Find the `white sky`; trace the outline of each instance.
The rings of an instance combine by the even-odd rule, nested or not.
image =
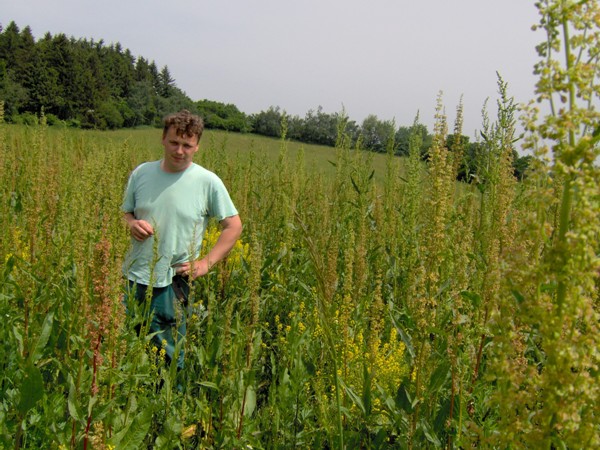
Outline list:
[[[343,107],[350,118],[360,123],[370,113],[382,120],[395,119],[397,125],[411,125],[418,111],[421,120],[432,132],[437,95],[441,91],[451,131],[454,123],[456,107],[462,95],[464,106],[464,134],[472,137],[481,124],[481,110],[487,97],[490,116],[494,119],[497,94],[497,70],[508,83],[509,92],[518,103],[532,99],[535,80],[533,66],[537,60],[535,45],[543,39],[542,33],[531,31],[531,26],[539,21],[533,0],[222,0],[119,0],[0,0],[0,23],[4,27],[13,20],[22,29],[29,24],[37,40],[47,32],[111,43],[119,42],[134,55],[155,61],[159,69],[167,65],[177,85],[193,100],[207,99],[234,104],[245,113],[257,113],[273,105],[300,117],[321,105],[326,113],[340,112]]]

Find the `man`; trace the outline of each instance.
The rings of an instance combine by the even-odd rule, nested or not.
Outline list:
[[[183,305],[187,303],[189,288],[185,280],[205,276],[214,265],[225,258],[241,235],[242,225],[237,211],[222,181],[213,173],[194,163],[193,158],[199,147],[199,141],[203,131],[203,119],[185,110],[165,117],[162,138],[164,153],[162,160],[140,164],[130,175],[125,194],[122,209],[132,237],[132,245],[123,265],[123,274],[129,280],[126,306],[132,296],[140,303],[144,301],[148,287],[152,285],[152,298],[150,308],[152,315],[149,333],[157,333],[153,338],[159,348],[164,348],[169,363],[175,356],[176,346],[181,337],[185,335],[185,316],[182,312]],[[210,217],[218,218],[222,228],[219,238],[204,258],[198,260],[205,231]],[[183,368],[183,350],[177,355],[177,366]]]

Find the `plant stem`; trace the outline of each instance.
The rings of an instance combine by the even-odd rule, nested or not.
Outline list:
[[[559,217],[559,229],[557,246],[562,247],[566,245],[566,236],[570,223],[570,214],[572,202],[572,198],[571,187],[573,179],[573,175],[569,172],[566,177],[563,189]],[[562,23],[564,38],[566,68],[568,76],[569,102],[569,107],[572,112],[575,105],[575,87],[570,76],[572,66],[571,61],[571,54],[568,25],[567,19],[563,16]],[[556,302],[558,310],[557,311],[558,316],[561,315],[566,295],[566,285],[564,276],[561,276],[558,281]],[[575,146],[575,136],[573,130],[569,130],[569,146],[572,150]],[[573,154],[567,161],[563,161],[569,166],[575,163]]]

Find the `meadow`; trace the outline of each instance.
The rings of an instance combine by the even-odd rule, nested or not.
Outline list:
[[[208,130],[195,161],[215,172],[224,180],[242,217],[245,232],[227,260],[192,285],[183,371],[178,372],[144,333],[145,322],[124,314],[121,264],[130,240],[119,209],[128,175],[139,162],[161,158],[160,130],[85,131],[47,127],[42,115],[39,126],[0,125],[0,316],[0,448],[100,449],[173,448],[372,448],[600,448],[599,309],[600,193],[598,189],[598,114],[590,103],[579,106],[577,92],[588,98],[598,65],[553,64],[549,45],[541,48],[540,97],[564,94],[567,107],[540,119],[534,106],[524,108],[526,137],[515,136],[517,108],[500,78],[496,120],[482,116],[482,150],[473,184],[455,182],[463,151],[459,140],[447,146],[448,129],[461,136],[462,109],[449,121],[439,97],[432,147],[427,162],[421,161],[419,136],[413,136],[409,158],[366,152],[349,144],[341,121],[336,149]],[[545,21],[550,41],[559,37],[562,23],[598,30],[596,2],[580,2],[558,21]],[[535,155],[526,179],[517,183],[512,168],[513,148],[518,145]],[[568,49],[586,49],[593,41],[564,36],[562,42]],[[559,15],[561,2],[539,2],[545,19]],[[204,238],[207,248],[214,242],[218,225],[212,224]],[[560,74],[562,83],[549,83]]]

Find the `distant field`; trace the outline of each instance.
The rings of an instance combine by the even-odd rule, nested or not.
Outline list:
[[[264,155],[266,160],[274,163],[278,160],[283,144],[281,139],[272,138],[251,134],[245,134],[215,130],[206,130],[201,140],[200,152],[209,148],[213,148],[223,152],[230,157],[246,158],[252,150],[258,155]],[[324,174],[335,174],[335,169],[336,151],[333,147],[301,143],[287,140],[285,144],[290,161],[294,161],[302,150],[307,169],[315,170]],[[74,133],[83,133],[95,135],[102,141],[114,141],[117,145],[126,140],[146,148],[159,159],[162,155],[161,136],[161,129],[146,128],[142,129],[126,129],[114,131],[74,131]],[[387,155],[370,152],[365,152],[366,156],[372,159],[375,180],[382,183],[385,172]],[[404,159],[397,157],[398,162]],[[145,158],[140,158],[141,162]]]

